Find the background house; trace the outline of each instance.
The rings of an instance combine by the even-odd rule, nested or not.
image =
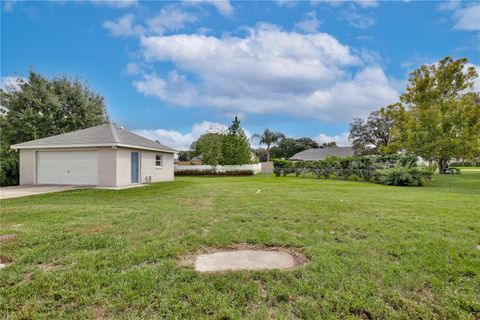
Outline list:
[[[20,150],[20,185],[33,184],[61,184],[111,186],[123,186],[133,184],[163,181],[169,181],[174,179],[174,156],[175,150],[161,144],[130,132],[112,124],[105,124],[98,126],[13,145],[12,148]]]
[[[313,148],[309,149],[298,153],[292,156],[290,160],[304,161],[311,160],[325,160],[325,158],[329,156],[344,157],[349,157],[354,155],[353,147],[349,146],[347,147],[335,147]]]

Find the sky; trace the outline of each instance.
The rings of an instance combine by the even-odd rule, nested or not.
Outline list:
[[[63,75],[82,78],[95,91],[104,96],[110,120],[128,129],[183,151],[205,131],[226,128],[234,116],[238,116],[248,135],[261,132],[266,128],[294,137],[310,137],[319,142],[336,141],[338,145],[349,145],[348,136],[349,123],[356,117],[366,117],[372,111],[397,101],[406,86],[409,73],[423,64],[431,64],[448,55],[457,58],[467,57],[471,64],[480,68],[480,2],[400,1],[216,1],[208,0],[169,2],[128,0],[124,1],[1,1],[1,87],[5,87],[18,77],[25,77],[30,67],[48,77]]]

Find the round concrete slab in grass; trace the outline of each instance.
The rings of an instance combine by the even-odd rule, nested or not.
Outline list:
[[[245,250],[238,250],[222,251],[206,254],[201,254],[196,257],[194,264],[195,270],[201,272],[216,272],[229,271],[252,270],[285,269],[291,269],[301,264],[297,258],[288,252],[277,250],[243,249]]]

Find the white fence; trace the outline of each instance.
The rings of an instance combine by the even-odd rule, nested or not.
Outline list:
[[[206,165],[189,165],[183,166],[175,165],[174,170],[176,172],[187,171],[207,171],[214,170],[218,173],[224,173],[236,171],[253,171],[254,175],[262,172],[262,167],[260,163],[257,164],[232,165],[220,165],[216,166]]]

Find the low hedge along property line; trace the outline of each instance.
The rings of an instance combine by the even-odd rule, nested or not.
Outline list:
[[[221,172],[222,171],[217,171],[214,169],[207,169],[203,170],[185,170],[177,171],[173,174],[176,176],[245,176],[254,175],[254,171],[252,170],[237,170]]]
[[[279,159],[273,159],[275,176],[285,176],[289,174],[302,175],[312,175],[318,178],[339,178],[347,180],[360,180],[388,185],[407,186],[411,185],[418,186],[422,185],[426,179],[431,179],[433,172],[432,168],[424,167],[418,167],[416,162],[417,160],[416,156],[393,155],[381,156],[345,157],[346,158],[330,157],[324,160],[312,161],[295,161]]]

